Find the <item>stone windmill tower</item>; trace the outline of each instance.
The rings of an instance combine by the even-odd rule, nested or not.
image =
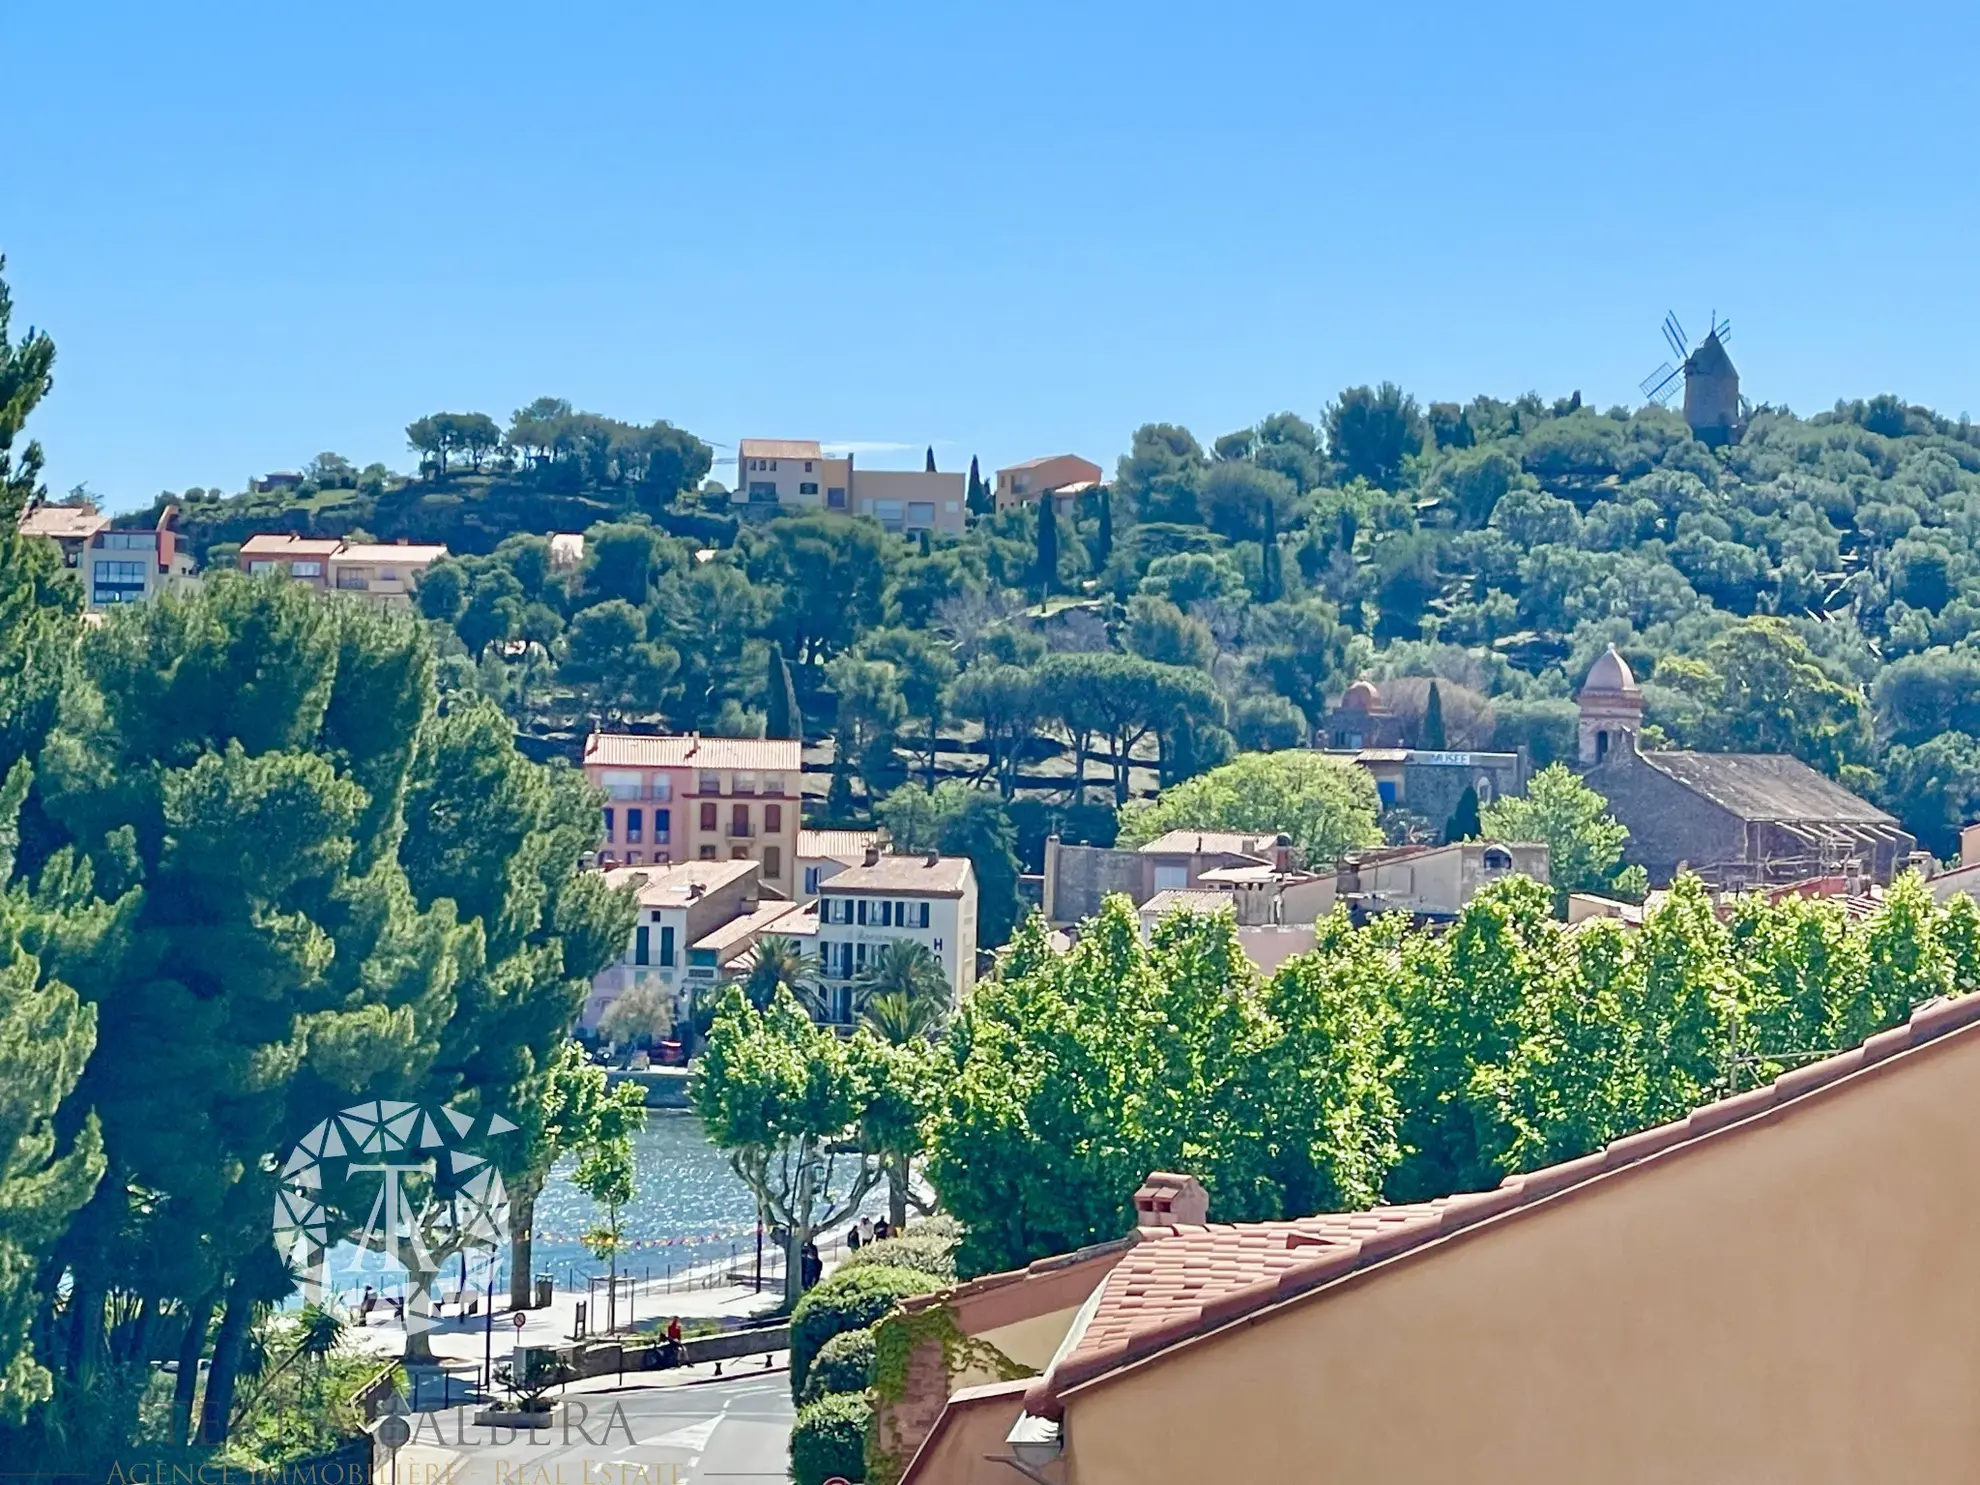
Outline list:
[[[1709,446],[1718,447],[1737,442],[1745,430],[1748,408],[1739,391],[1739,376],[1724,345],[1731,334],[1730,322],[1714,320],[1706,338],[1692,348],[1673,311],[1666,316],[1662,330],[1678,359],[1678,364],[1664,363],[1640,384],[1647,399],[1666,407],[1682,384],[1683,414],[1695,437]]]

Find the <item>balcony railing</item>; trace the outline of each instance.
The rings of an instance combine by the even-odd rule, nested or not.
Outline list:
[[[749,824],[738,824],[732,821],[726,833],[732,839],[749,839],[754,837],[756,830]]]

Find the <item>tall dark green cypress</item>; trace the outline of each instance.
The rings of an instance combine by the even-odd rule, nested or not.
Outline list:
[[[971,515],[980,516],[991,514],[994,507],[994,500],[991,492],[981,478],[979,462],[976,456],[972,456],[969,469],[966,498],[966,508]]]
[[[773,642],[770,648],[767,667],[766,737],[780,739],[802,738],[802,715],[796,695],[793,675],[779,644]]]
[[[1098,523],[1094,554],[1096,568],[1104,568],[1110,560],[1113,537],[1113,526],[1111,512],[1111,489],[1103,485],[1098,492]]]
[[[1474,786],[1467,786],[1461,795],[1445,827],[1444,839],[1448,843],[1480,838],[1482,827],[1479,800]]]
[[[1447,737],[1440,692],[1437,682],[1432,681],[1430,686],[1423,728],[1422,746],[1432,751],[1443,751],[1447,746]]]
[[[937,472],[935,456],[931,445],[927,447],[926,455],[925,472],[930,473]]]
[[[1041,604],[1049,597],[1056,585],[1058,570],[1058,524],[1052,498],[1048,492],[1038,500],[1036,579],[1041,591]]]
[[[1276,510],[1274,502],[1269,499],[1265,502],[1261,557],[1260,602],[1272,603],[1282,596],[1281,572],[1276,523]]]

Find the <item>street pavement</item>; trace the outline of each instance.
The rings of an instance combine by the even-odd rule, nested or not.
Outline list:
[[[516,1329],[504,1295],[498,1295],[492,1326],[481,1315],[459,1316],[450,1310],[428,1333],[428,1344],[436,1359],[452,1372],[464,1367],[480,1368],[486,1350],[498,1361],[507,1361],[516,1345],[549,1346],[568,1344],[575,1334],[577,1307],[586,1295],[559,1291],[548,1309],[523,1311],[525,1325]],[[620,1295],[621,1320],[630,1317],[643,1324],[672,1317],[739,1321],[774,1311],[782,1295],[769,1287],[760,1295],[745,1285],[670,1290],[656,1280],[632,1296]],[[389,1319],[390,1311],[380,1308],[365,1326],[354,1318],[348,1335],[352,1342],[387,1358],[404,1355],[405,1330]],[[590,1317],[588,1328],[595,1338],[604,1330],[604,1314]]]
[[[385,1485],[700,1485],[775,1485],[788,1479],[788,1441],[793,1415],[787,1371],[750,1371],[715,1382],[618,1385],[609,1377],[569,1387],[559,1405],[555,1427],[545,1430],[494,1430],[474,1425],[472,1406],[412,1416],[413,1437],[375,1476]]]

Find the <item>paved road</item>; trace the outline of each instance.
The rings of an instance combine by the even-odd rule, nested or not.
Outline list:
[[[555,1428],[521,1433],[494,1432],[473,1426],[471,1408],[418,1416],[413,1440],[396,1456],[397,1485],[691,1485],[775,1485],[788,1479],[788,1439],[793,1413],[785,1372],[696,1386],[629,1387],[597,1386],[570,1389]],[[395,1485],[392,1468],[380,1472],[383,1485]]]

